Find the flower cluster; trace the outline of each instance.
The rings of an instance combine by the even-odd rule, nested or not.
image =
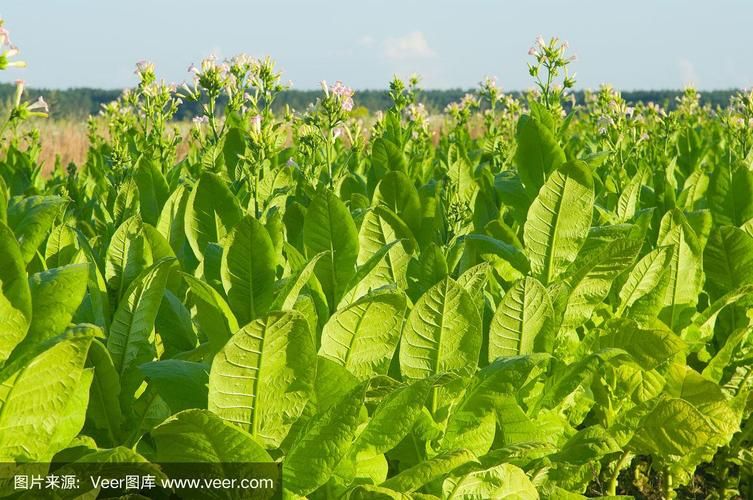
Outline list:
[[[341,81],[337,81],[334,85],[328,87],[326,81],[322,81],[321,85],[326,97],[331,97],[338,102],[344,112],[350,112],[353,108],[354,103],[353,98],[354,93],[353,89],[344,85]]]
[[[9,31],[4,26],[4,20],[0,17],[0,70],[4,70],[10,67],[26,67],[26,62],[17,60],[13,61],[12,59],[19,54],[19,50],[16,46],[12,44]]]
[[[7,123],[3,127],[9,124],[15,126],[20,122],[32,117],[47,117],[49,114],[49,107],[43,97],[39,96],[36,100],[24,102],[22,100],[25,88],[25,81],[20,79],[15,82],[16,88],[11,110]],[[17,60],[12,60],[19,52],[18,48],[12,44],[9,31],[4,27],[4,20],[0,17],[0,71],[13,67],[21,68],[26,67],[26,62]]]
[[[537,87],[540,91],[540,101],[549,109],[561,108],[561,100],[575,85],[575,75],[569,75],[568,65],[577,59],[575,55],[567,56],[566,52],[570,45],[566,42],[554,37],[547,42],[542,36],[538,36],[533,46],[529,49],[528,54],[535,58],[535,63],[528,63],[529,74],[535,78]]]

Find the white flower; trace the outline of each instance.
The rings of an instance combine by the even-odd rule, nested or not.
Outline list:
[[[49,113],[49,108],[48,104],[44,101],[43,97],[40,96],[35,102],[29,105],[27,109],[30,111],[36,110],[38,109],[42,109],[44,113]]]
[[[536,57],[538,56],[538,52],[536,47],[535,46],[531,46],[528,51],[528,55]]]
[[[597,124],[599,133],[602,135],[606,135],[610,126],[614,125],[614,120],[608,116],[604,115],[599,118]]]
[[[536,45],[540,48],[545,48],[546,46],[547,45],[545,40],[542,35],[538,35],[536,39]]]
[[[645,141],[649,140],[650,137],[648,133],[647,132],[643,132],[640,137],[640,141]]]
[[[192,119],[192,122],[197,125],[200,125],[208,123],[209,121],[208,117],[204,115],[200,116],[197,116]]]
[[[634,107],[628,106],[625,109],[625,114],[628,118],[632,118],[634,113]]]

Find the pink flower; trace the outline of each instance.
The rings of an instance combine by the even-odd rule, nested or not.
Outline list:
[[[144,60],[137,62],[136,67],[135,74],[142,74],[146,72],[153,72],[154,70],[154,64],[148,61]]]
[[[0,27],[0,46],[5,45],[11,45],[11,41],[10,37],[9,32],[8,30],[1,26]]]
[[[329,92],[336,96],[340,99],[342,105],[342,109],[347,112],[351,111],[354,105],[352,98],[354,94],[353,89],[344,85],[341,81],[337,81],[333,86],[329,88]],[[326,86],[326,81],[322,83]]]
[[[261,115],[254,115],[251,119],[251,126],[252,128],[257,134],[261,132],[261,129],[262,119]]]

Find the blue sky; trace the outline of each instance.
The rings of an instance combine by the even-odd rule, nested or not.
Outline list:
[[[60,88],[83,86],[118,88],[134,84],[134,63],[145,58],[156,63],[159,75],[167,81],[180,82],[187,78],[186,67],[212,53],[225,58],[242,51],[254,56],[271,55],[297,89],[317,88],[319,80],[341,80],[354,88],[384,88],[393,74],[422,73],[425,88],[471,87],[487,75],[495,75],[505,89],[522,89],[531,86],[526,70],[527,50],[538,34],[566,39],[579,59],[574,65],[579,87],[595,87],[603,81],[621,89],[679,88],[691,83],[702,89],[753,87],[753,0],[644,0],[622,1],[573,0],[569,1],[415,0],[246,1],[236,0],[3,0],[0,11],[29,68],[1,73],[2,82],[24,77],[29,86]]]

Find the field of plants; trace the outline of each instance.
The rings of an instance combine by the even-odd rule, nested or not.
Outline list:
[[[568,46],[557,39],[538,40],[530,52],[533,89],[521,100],[505,95],[491,78],[440,116],[426,116],[416,79],[390,82],[391,108],[373,117],[353,118],[354,92],[342,83],[322,84],[321,99],[309,109],[273,114],[270,106],[285,86],[270,59],[204,60],[178,88],[160,82],[151,63],[138,63],[139,84],[90,120],[87,160],[52,170],[38,161],[40,136],[27,126],[46,117],[45,101],[25,101],[21,81],[10,116],[3,120],[0,171],[0,463],[54,462],[61,471],[76,464],[281,463],[284,498],[409,499],[634,497],[639,498],[753,498],[753,152],[753,94],[738,94],[725,109],[699,106],[698,93],[688,89],[670,112],[655,104],[630,107],[609,86],[590,93],[586,105],[572,106]],[[199,101],[203,110],[186,137],[170,121],[181,101]],[[0,30],[0,70],[21,65],[4,29]]]

